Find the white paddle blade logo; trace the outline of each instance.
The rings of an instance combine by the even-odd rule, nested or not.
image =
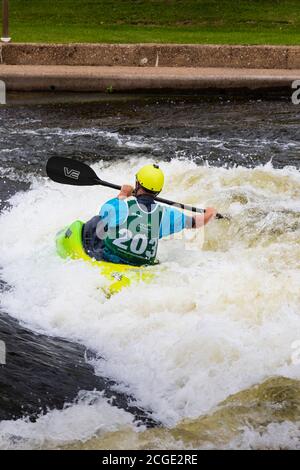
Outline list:
[[[66,177],[76,180],[78,180],[80,175],[80,171],[74,170],[75,169],[70,169],[66,167],[64,167],[64,173]]]

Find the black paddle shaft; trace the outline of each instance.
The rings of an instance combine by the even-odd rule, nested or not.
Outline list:
[[[63,157],[51,157],[48,161],[46,167],[46,171],[49,178],[58,183],[81,186],[86,186],[99,185],[118,190],[120,190],[121,186],[101,180],[94,171],[93,169],[86,164],[79,161]],[[201,209],[196,207],[176,202],[158,197],[155,197],[155,201],[197,213],[205,213],[205,209]],[[225,218],[221,214],[217,213],[216,218],[220,219]]]

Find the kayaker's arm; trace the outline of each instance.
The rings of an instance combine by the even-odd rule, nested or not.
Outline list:
[[[101,239],[105,238],[108,229],[115,227],[126,220],[128,213],[128,207],[126,201],[116,197],[107,201],[105,204],[101,206],[99,213],[99,220],[96,231],[97,237]]]
[[[217,211],[213,208],[207,208],[205,213],[192,216],[187,215],[181,211],[175,208],[169,207],[165,207],[163,216],[160,228],[160,238],[168,236],[181,231],[184,229],[194,229],[199,228],[207,224],[215,215]]]
[[[123,200],[121,199],[126,199],[132,196],[134,189],[132,186],[128,185],[122,185],[121,190],[117,198]]]
[[[206,207],[205,213],[201,214],[197,214],[194,216],[193,217],[193,223],[192,228],[199,228],[206,224],[212,219],[216,216],[217,210],[211,207],[207,208]]]

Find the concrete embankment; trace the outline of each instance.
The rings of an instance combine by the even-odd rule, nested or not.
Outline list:
[[[0,79],[4,80],[8,90],[33,91],[55,90],[60,91],[107,91],[190,90],[225,89],[289,89],[294,80],[300,79],[300,46],[256,46],[180,45],[143,44],[123,45],[100,44],[6,44],[1,46],[0,55]]]
[[[79,66],[1,66],[0,71],[0,78],[6,82],[8,90],[21,91],[43,91],[47,90],[64,91],[93,91],[106,92],[145,90],[203,90],[211,88],[221,89],[248,88],[246,89],[280,88],[291,87],[292,82],[300,77],[300,71],[293,70],[259,69],[200,68],[191,68],[167,67],[155,68],[121,67]]]

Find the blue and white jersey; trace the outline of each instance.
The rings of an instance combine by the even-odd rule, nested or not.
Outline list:
[[[159,235],[159,239],[181,231],[185,228],[191,228],[193,218],[184,214],[183,212],[173,207],[161,206],[163,209],[163,214],[160,226]],[[109,229],[123,224],[126,220],[128,216],[128,206],[126,201],[118,198],[113,198],[105,203],[101,208],[99,213],[100,219]],[[149,211],[153,210],[153,206],[157,205],[151,198],[150,202],[150,206],[148,197],[141,196],[137,198],[137,202],[144,207],[147,206]]]

